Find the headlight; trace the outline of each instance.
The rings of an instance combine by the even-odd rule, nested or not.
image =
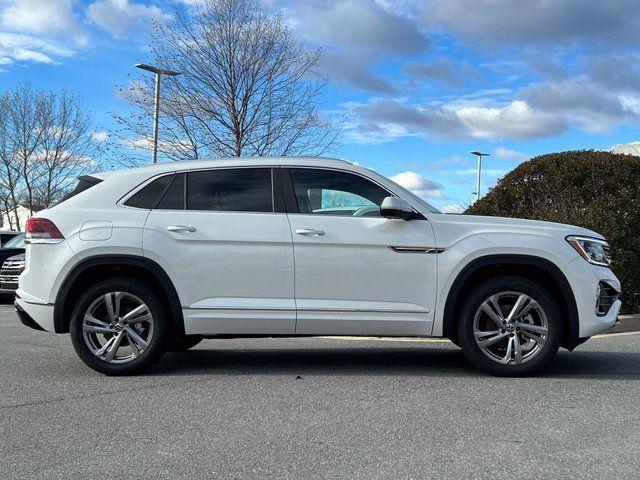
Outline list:
[[[587,261],[592,264],[601,266],[610,267],[611,263],[609,245],[606,241],[589,237],[575,236],[569,236],[565,238],[569,244]]]

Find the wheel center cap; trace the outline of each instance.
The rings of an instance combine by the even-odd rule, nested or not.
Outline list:
[[[508,332],[515,332],[516,328],[516,326],[515,325],[510,323],[511,324],[507,324],[506,328]]]
[[[114,325],[114,329],[118,332],[122,331],[124,329],[124,325],[122,323],[118,322]]]

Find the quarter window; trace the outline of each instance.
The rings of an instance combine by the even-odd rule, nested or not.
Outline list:
[[[300,214],[301,213],[341,216],[380,217],[380,207],[385,197],[392,195],[385,190],[385,189],[362,177],[350,173],[330,170],[314,169],[301,169],[295,168],[290,170]]]
[[[173,175],[166,175],[156,179],[140,190],[124,203],[127,206],[145,209],[152,209],[160,195],[162,194],[173,177]]]
[[[170,210],[185,210],[185,174],[178,174],[174,179],[170,187],[166,191],[162,198],[156,207],[157,209]]]
[[[207,171],[189,172],[187,176],[187,209],[192,210],[219,211],[252,212],[273,212],[273,202],[271,168],[244,168],[242,169],[219,169]]]

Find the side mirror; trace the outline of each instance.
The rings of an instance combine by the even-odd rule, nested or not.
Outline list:
[[[408,220],[413,216],[414,212],[413,208],[403,199],[399,197],[386,197],[383,201],[381,207],[380,206],[381,215],[389,219],[397,219]]]

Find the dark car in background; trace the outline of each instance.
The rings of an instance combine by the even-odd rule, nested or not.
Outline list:
[[[21,254],[25,253],[25,237],[24,233],[20,233],[11,239],[6,242],[0,249],[0,267],[4,262],[4,261],[10,257]]]
[[[7,243],[10,240],[15,237],[22,234],[21,233],[21,232],[10,230],[0,230],[0,247]]]
[[[25,268],[25,254],[24,253],[7,258],[0,268],[0,294],[4,295],[9,294],[14,294],[18,286],[18,278]]]

